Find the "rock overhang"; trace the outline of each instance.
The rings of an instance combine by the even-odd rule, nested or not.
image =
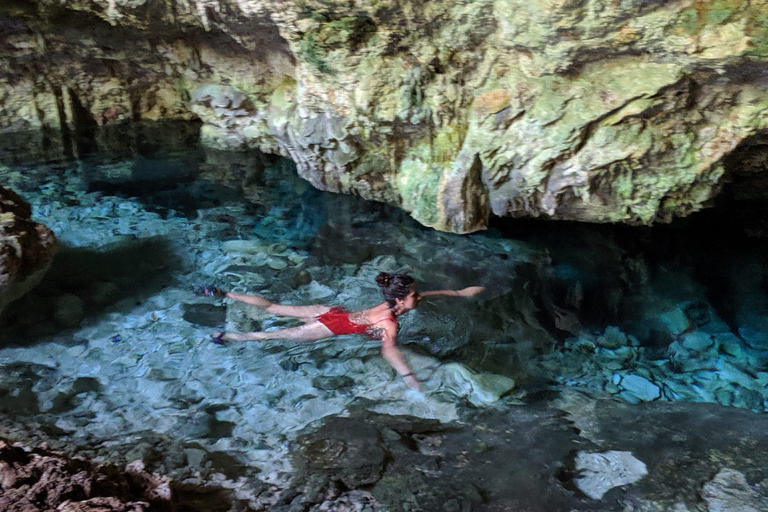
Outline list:
[[[522,1],[366,3],[220,1],[119,3],[105,0],[62,4],[41,0],[31,5],[3,8],[2,15],[11,29],[4,40],[4,70],[0,79],[4,111],[0,121],[3,132],[35,127],[76,130],[83,124],[101,125],[130,120],[199,119],[204,123],[200,138],[208,146],[237,149],[254,148],[294,159],[300,175],[319,188],[399,205],[423,224],[447,231],[469,232],[486,227],[491,215],[642,224],[668,221],[703,208],[719,191],[725,171],[723,161],[742,141],[767,127],[768,96],[766,92],[768,7],[746,2],[623,2],[619,4],[557,2],[548,9]]]

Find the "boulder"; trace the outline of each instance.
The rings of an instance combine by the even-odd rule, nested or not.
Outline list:
[[[65,454],[41,448],[28,448],[10,444],[0,438],[0,510],[55,510],[61,512],[99,512],[107,510],[119,512],[147,512],[151,510],[171,510],[171,494],[170,479],[146,472],[141,462],[130,464],[123,472],[111,465],[97,466],[80,457],[68,458]]]
[[[641,376],[633,374],[630,374],[623,377],[620,384],[623,389],[638,399],[644,401],[651,401],[660,397],[660,388],[655,384],[649,380]]]
[[[45,226],[31,220],[31,208],[19,195],[9,189],[0,187],[0,313],[6,305],[20,297],[40,282],[48,269],[57,250],[57,243],[53,232]]]
[[[617,349],[623,346],[629,346],[629,341],[626,335],[618,327],[612,326],[607,326],[603,335],[597,338],[597,344],[604,348],[613,349]]]
[[[682,339],[682,345],[688,350],[695,353],[700,353],[705,351],[714,345],[714,341],[712,335],[702,332],[692,332],[684,335]]]
[[[762,512],[768,509],[768,498],[761,495],[749,485],[744,475],[734,469],[724,468],[717,473],[714,478],[703,486],[700,493],[701,497],[707,502],[709,512]]]
[[[606,492],[612,488],[633,483],[639,480],[648,473],[646,466],[643,462],[634,457],[631,452],[623,451],[605,451],[607,452],[596,453],[578,452],[576,459],[576,469],[582,476],[573,479],[580,490],[593,499],[600,500]]]

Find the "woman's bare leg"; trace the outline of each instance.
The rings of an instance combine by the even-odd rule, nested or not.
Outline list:
[[[324,325],[316,320],[297,327],[267,332],[256,332],[240,333],[234,332],[225,334],[220,338],[225,341],[259,341],[275,339],[286,339],[298,341],[315,341],[333,336],[333,333]]]
[[[271,314],[279,316],[287,316],[303,318],[311,318],[322,314],[331,309],[329,306],[321,305],[298,306],[277,304],[272,302],[265,298],[258,296],[227,292],[225,296],[257,307]]]

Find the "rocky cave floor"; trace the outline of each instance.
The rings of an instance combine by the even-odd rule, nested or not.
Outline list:
[[[262,172],[247,154],[193,154],[4,165],[0,180],[32,203],[35,219],[53,229],[63,246],[43,284],[6,310],[0,320],[0,438],[0,489],[18,499],[6,510],[44,509],[45,496],[61,496],[62,510],[96,510],[115,492],[77,478],[67,491],[42,491],[46,463],[78,475],[86,465],[133,483],[115,510],[380,510],[639,511],[768,510],[767,406],[768,300],[764,262],[751,252],[714,241],[681,254],[677,236],[662,249],[646,250],[648,235],[614,238],[601,229],[508,224],[477,235],[458,236],[425,229],[394,208],[316,191],[297,177],[291,161],[270,159]],[[426,289],[483,284],[485,293],[471,300],[443,299],[428,301],[401,321],[400,344],[424,385],[423,394],[408,389],[380,356],[378,343],[350,336],[309,344],[277,342],[213,345],[209,335],[217,329],[270,330],[294,324],[242,305],[200,295],[206,284],[260,294],[280,302],[342,304],[353,310],[379,301],[373,277],[381,271],[409,271]],[[156,493],[158,481],[173,490],[171,501]],[[130,473],[97,465],[134,463]]]

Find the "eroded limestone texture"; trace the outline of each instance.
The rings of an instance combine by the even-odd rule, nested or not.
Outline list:
[[[123,471],[109,465],[99,467],[81,457],[69,458],[62,453],[42,448],[30,448],[10,444],[0,439],[0,510],[21,512],[43,510],[55,510],[61,512],[96,512],[108,510],[118,512],[143,512],[151,510],[172,510],[170,479],[147,473],[140,461],[132,463]]]
[[[354,194],[399,205],[425,225],[464,233],[485,227],[491,214],[641,224],[667,220],[701,209],[718,191],[724,172],[722,161],[741,141],[768,126],[765,58],[768,54],[768,8],[764,2],[679,0],[672,2],[637,0],[608,3],[598,0],[538,3],[521,0],[485,0],[465,2],[186,0],[84,1],[41,0],[4,3],[0,9],[3,29],[0,79],[0,130],[59,128],[69,132],[130,119],[200,119],[205,123],[201,135],[207,145],[232,148],[254,147],[295,160],[299,174],[321,189]],[[51,143],[67,147],[67,138],[55,138]]]
[[[31,212],[30,206],[17,194],[10,190],[0,187],[0,311],[10,302],[18,298],[40,281],[50,264],[57,247],[54,233],[45,226],[30,220]]]

